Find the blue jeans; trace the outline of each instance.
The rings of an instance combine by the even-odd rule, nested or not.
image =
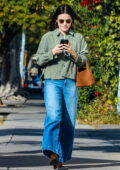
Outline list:
[[[72,150],[73,146],[74,133],[76,116],[77,107],[78,95],[77,88],[74,80],[70,79],[56,80],[45,79],[44,93],[44,97],[46,109],[46,117],[44,123],[44,130],[42,144],[42,150],[45,155],[49,157],[51,152],[49,151],[51,151],[59,155],[59,160],[60,162],[64,162],[70,159],[71,159]]]

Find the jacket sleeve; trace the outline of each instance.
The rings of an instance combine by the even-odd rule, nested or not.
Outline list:
[[[39,46],[36,54],[35,55],[37,62],[38,65],[43,66],[49,62],[53,60],[54,60],[55,56],[52,54],[52,50],[48,50],[48,44],[49,46],[48,42],[47,38],[48,40],[48,38],[46,34],[42,37],[42,38],[39,44]]]
[[[88,51],[87,44],[83,36],[81,35],[79,39],[79,47],[80,45],[79,50],[77,53],[77,59],[76,57],[75,61],[79,68],[80,67],[84,67],[85,65],[85,63],[87,59]]]

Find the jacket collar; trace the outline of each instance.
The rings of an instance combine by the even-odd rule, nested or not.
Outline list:
[[[54,30],[56,35],[59,36],[60,36],[61,33],[58,28]],[[71,29],[66,33],[71,35],[74,36],[74,31]]]

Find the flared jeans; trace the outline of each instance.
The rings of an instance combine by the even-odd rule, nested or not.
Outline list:
[[[75,83],[75,80],[69,79],[65,79],[55,80],[47,79],[45,80],[44,91],[44,98],[46,110],[46,115],[44,123],[44,129],[42,143],[42,150],[44,154],[48,157],[50,157],[50,151],[51,151],[59,155],[59,160],[60,162],[64,162],[70,159],[72,154],[74,135],[75,128],[76,114],[77,108],[78,94],[78,90]]]

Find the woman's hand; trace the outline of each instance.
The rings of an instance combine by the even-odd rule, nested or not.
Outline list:
[[[64,50],[71,54],[74,59],[78,58],[77,57],[77,54],[71,46],[70,44],[64,44],[64,47],[63,45]]]
[[[64,49],[63,44],[59,44],[55,46],[52,50],[53,55],[59,54],[63,52]]]

